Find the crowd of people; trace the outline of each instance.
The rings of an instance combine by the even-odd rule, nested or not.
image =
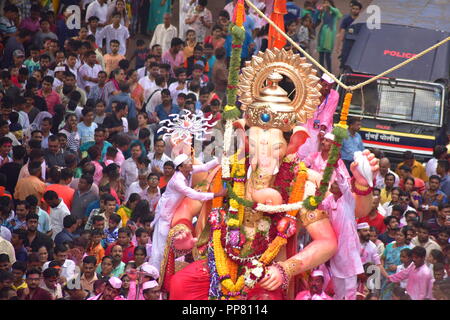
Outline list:
[[[172,24],[171,1],[97,0],[61,0],[59,8],[54,7],[55,1],[6,1],[0,21],[1,79],[0,94],[0,300],[86,300],[156,300],[166,298],[158,284],[159,268],[150,263],[157,206],[169,183],[181,166],[189,172],[184,164],[171,155],[171,144],[163,135],[162,121],[174,119],[174,114],[204,117],[215,129],[223,132],[221,111],[226,104],[229,60],[233,45],[228,29],[237,1],[228,2],[220,12],[210,12],[207,0],[184,0],[180,8],[180,31]],[[449,299],[450,221],[450,151],[444,146],[436,146],[433,158],[423,165],[409,152],[404,153],[404,161],[395,168],[379,151],[380,171],[376,179],[373,208],[369,216],[357,220],[365,273],[359,274],[357,297],[361,299]],[[321,64],[331,71],[331,56],[336,41],[344,57],[346,48],[341,46],[347,30],[362,8],[358,1],[350,1],[350,12],[337,27],[342,15],[331,0],[305,1],[302,9],[293,1],[287,1],[286,32],[307,51],[318,50]],[[249,60],[253,53],[267,49],[268,24],[246,6],[245,37],[241,61]],[[337,290],[325,263],[309,277],[309,289],[298,293],[297,299],[333,299]],[[349,124],[349,137],[342,146],[342,159],[348,168],[356,151],[362,151],[363,146],[359,131],[361,120],[353,119]],[[380,289],[366,280],[371,274],[371,265],[379,266],[382,277]],[[81,27],[75,28],[70,24],[75,13],[67,9],[72,5],[81,5]],[[258,8],[265,13],[267,1],[254,1]],[[134,36],[151,33],[150,43]],[[319,143],[326,147],[328,138],[321,135]]]

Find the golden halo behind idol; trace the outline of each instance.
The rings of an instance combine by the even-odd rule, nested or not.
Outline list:
[[[246,62],[246,66],[242,70],[238,86],[239,101],[242,103],[241,110],[245,111],[244,118],[248,126],[257,126],[265,129],[276,128],[286,132],[291,131],[298,121],[302,124],[306,123],[308,119],[312,118],[317,107],[320,103],[320,88],[319,79],[316,75],[317,72],[307,60],[291,50],[273,48],[253,56],[251,60]],[[283,75],[291,80],[295,88],[295,97],[291,100],[287,92],[279,86],[279,82],[283,80]]]

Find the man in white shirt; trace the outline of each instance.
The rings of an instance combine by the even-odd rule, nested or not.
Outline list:
[[[234,9],[237,3],[237,0],[232,0],[234,1],[230,2],[226,5],[225,4],[224,10],[225,10],[229,13],[230,17],[234,17],[233,16]]]
[[[158,25],[157,26],[149,46],[151,49],[155,44],[159,44],[162,48],[162,52],[166,52],[170,48],[171,40],[178,36],[177,28],[171,24],[171,13],[165,13],[163,17],[163,23]]]
[[[115,40],[119,41],[120,45],[118,53],[121,55],[126,55],[126,49],[128,45],[128,40],[130,36],[128,29],[124,26],[120,24],[121,17],[120,13],[114,13],[112,17],[112,24],[106,26],[102,30],[97,32],[96,39],[97,44],[101,44],[103,41],[103,39],[106,39],[106,50],[108,54],[112,52],[110,45],[110,41],[114,39]]]
[[[154,148],[154,152],[149,152],[148,154],[148,158],[151,162],[152,170],[152,172],[155,172],[161,175],[163,175],[164,167],[164,163],[168,161],[172,161],[173,160],[164,153],[166,143],[163,141],[165,140],[159,139],[155,142]]]
[[[142,155],[142,150],[140,144],[135,143],[131,145],[131,157],[125,160],[122,165],[121,172],[121,178],[124,182],[126,188],[129,188],[132,183],[138,180],[138,164]],[[148,165],[147,169],[150,170],[150,165]]]
[[[144,101],[147,101],[148,98],[153,91],[153,88],[156,87],[155,79],[159,76],[159,67],[158,63],[154,62],[151,62],[148,68],[147,76],[146,76],[142,78],[138,81],[139,85],[143,88],[144,92]]]
[[[55,247],[54,251],[55,255],[54,258],[61,266],[61,271],[60,276],[65,278],[65,280],[72,278],[75,274],[76,270],[76,266],[75,262],[69,259],[67,259],[69,251],[68,247],[65,245],[60,244]],[[43,266],[43,271],[47,269],[48,268],[51,261],[47,261]]]
[[[138,79],[140,80],[145,77],[150,73],[150,67],[151,63],[156,62],[156,61],[155,57],[151,54],[150,54],[146,57],[144,66],[138,69],[137,70]]]
[[[78,68],[77,64],[81,65],[81,63],[79,61],[76,53],[70,52],[72,53],[68,53],[65,63],[70,72],[74,74],[76,81],[78,78]]]
[[[88,21],[91,16],[95,16],[99,19],[97,32],[101,31],[106,24],[107,22],[108,9],[108,5],[106,4],[106,0],[96,0],[91,3],[87,6],[85,21],[90,22]]]
[[[380,257],[378,254],[377,246],[370,240],[370,228],[369,223],[366,222],[358,224],[357,228],[360,242],[361,246],[360,255],[362,264],[371,263],[375,265],[380,266],[381,262]]]
[[[447,155],[448,151],[446,147],[442,145],[437,145],[434,147],[433,158],[429,160],[426,164],[425,168],[427,177],[430,177],[437,174],[436,169],[437,169],[438,161],[441,160],[445,160]]]
[[[189,91],[187,80],[187,76],[186,69],[182,68],[180,68],[176,70],[176,76],[178,81],[174,82],[175,83],[170,84],[169,89],[173,101],[176,101],[177,98],[179,93],[185,93],[186,95],[190,92]]]
[[[145,105],[144,103],[145,110],[151,119],[152,116],[155,111],[156,107],[157,106],[161,104],[162,104],[161,92],[162,90],[167,88],[167,85],[165,79],[161,76],[157,76],[155,80],[155,86],[150,90],[146,90],[144,93],[144,99]]]
[[[47,204],[50,208],[50,227],[52,231],[52,239],[54,240],[57,234],[64,229],[63,221],[65,216],[70,215],[70,211],[62,199],[60,199],[55,191],[50,190],[44,193],[44,199]]]
[[[102,71],[102,67],[98,64],[96,64],[96,53],[93,51],[88,51],[85,55],[86,63],[80,67],[78,72],[80,76],[80,80],[81,88],[88,92],[89,92],[91,87],[95,86],[98,81],[98,72]]]
[[[138,181],[132,183],[128,189],[125,195],[125,201],[128,201],[131,194],[136,193],[140,195],[144,193],[146,190],[148,186],[147,182],[147,178],[150,172],[148,170],[144,169],[139,169],[138,172]]]
[[[381,158],[379,164],[380,169],[377,175],[376,176],[376,187],[382,190],[385,186],[385,176],[388,172],[389,173],[393,174],[395,178],[394,187],[398,187],[400,180],[399,176],[396,173],[389,168],[391,167],[390,160],[387,158]]]

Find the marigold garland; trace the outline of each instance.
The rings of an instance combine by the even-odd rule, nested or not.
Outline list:
[[[340,120],[339,124],[344,127],[347,126],[347,120],[351,103],[352,98],[352,94],[351,92],[347,92],[344,99],[343,106],[341,111]]]
[[[293,186],[291,194],[289,199],[289,203],[293,203],[303,200],[306,182],[308,176],[306,167],[304,163],[300,162],[299,166],[299,170]],[[270,264],[275,258],[278,254],[280,250],[287,242],[287,238],[280,235],[277,236],[270,244],[268,248],[261,257],[259,261],[266,265]],[[287,213],[287,214],[294,217],[296,216],[299,210],[294,210]]]
[[[216,269],[219,276],[219,280],[221,284],[224,297],[228,296],[231,300],[239,297],[244,286],[245,276],[238,276],[239,265],[227,255],[222,244],[222,231],[217,223],[213,227],[213,247]],[[231,176],[234,181],[233,186],[228,185],[229,189],[233,189],[233,193],[237,194],[239,197],[243,197],[245,192],[245,159],[239,160],[236,153],[231,159]],[[226,222],[227,226],[232,229],[239,229],[240,225],[239,217],[235,215],[246,208],[232,199],[229,200],[230,207],[225,221],[219,219],[216,221]],[[216,175],[213,182],[213,192],[218,192],[222,184],[222,173],[220,170]],[[213,201],[213,211],[217,211],[223,204],[223,199],[215,198]]]
[[[222,187],[222,168],[220,168],[217,172],[213,180],[212,185],[212,192],[214,193],[219,193]],[[222,207],[223,201],[223,197],[214,197],[212,201],[212,208],[218,208]]]
[[[232,264],[226,260],[230,260],[229,259],[224,250],[222,246],[221,239],[221,229],[216,229],[213,233],[213,245],[216,262],[217,271],[219,275],[221,282],[222,288],[229,292],[223,292],[226,294],[230,294],[230,293],[235,295],[240,293],[244,286],[244,280],[245,280],[243,275],[239,276],[236,282],[233,282],[231,278],[229,267],[228,266]],[[230,262],[234,263],[233,261]]]

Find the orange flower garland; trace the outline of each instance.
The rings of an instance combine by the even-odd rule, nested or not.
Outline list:
[[[220,168],[217,172],[213,180],[212,185],[212,192],[214,193],[219,193],[222,187],[222,169]],[[223,201],[223,197],[214,197],[212,201],[212,208],[218,208],[222,207]]]
[[[342,126],[346,126],[347,122],[348,115],[351,102],[352,98],[352,93],[348,92],[347,92],[344,99],[343,106],[341,111],[340,120],[339,124]]]
[[[222,246],[221,239],[222,234],[220,229],[213,230],[213,246],[216,263],[217,273],[221,277],[222,291],[225,295],[230,295],[234,298],[238,298],[244,286],[244,276],[241,275],[238,279],[238,270],[239,266],[236,262],[229,258]],[[245,176],[245,160],[237,162],[237,155],[232,157],[232,177],[236,177]],[[213,181],[212,192],[219,192],[222,186],[222,169],[220,169],[215,176]],[[233,187],[234,192],[240,196],[243,196],[245,191],[245,183],[240,181],[235,181]],[[212,208],[214,209],[221,208],[223,203],[223,198],[218,197],[213,199]],[[238,209],[238,213],[245,208],[241,205],[239,205],[235,200],[232,204],[230,200],[230,206]],[[237,219],[233,219],[235,223],[239,223]]]
[[[295,203],[302,200],[304,196],[305,186],[307,178],[307,170],[305,165],[302,161],[299,165],[299,171],[296,179],[289,199],[289,203]],[[278,235],[271,243],[259,260],[261,262],[266,265],[270,264],[273,260],[278,254],[281,248],[287,243],[287,239]],[[295,217],[299,210],[288,211],[288,215]]]

